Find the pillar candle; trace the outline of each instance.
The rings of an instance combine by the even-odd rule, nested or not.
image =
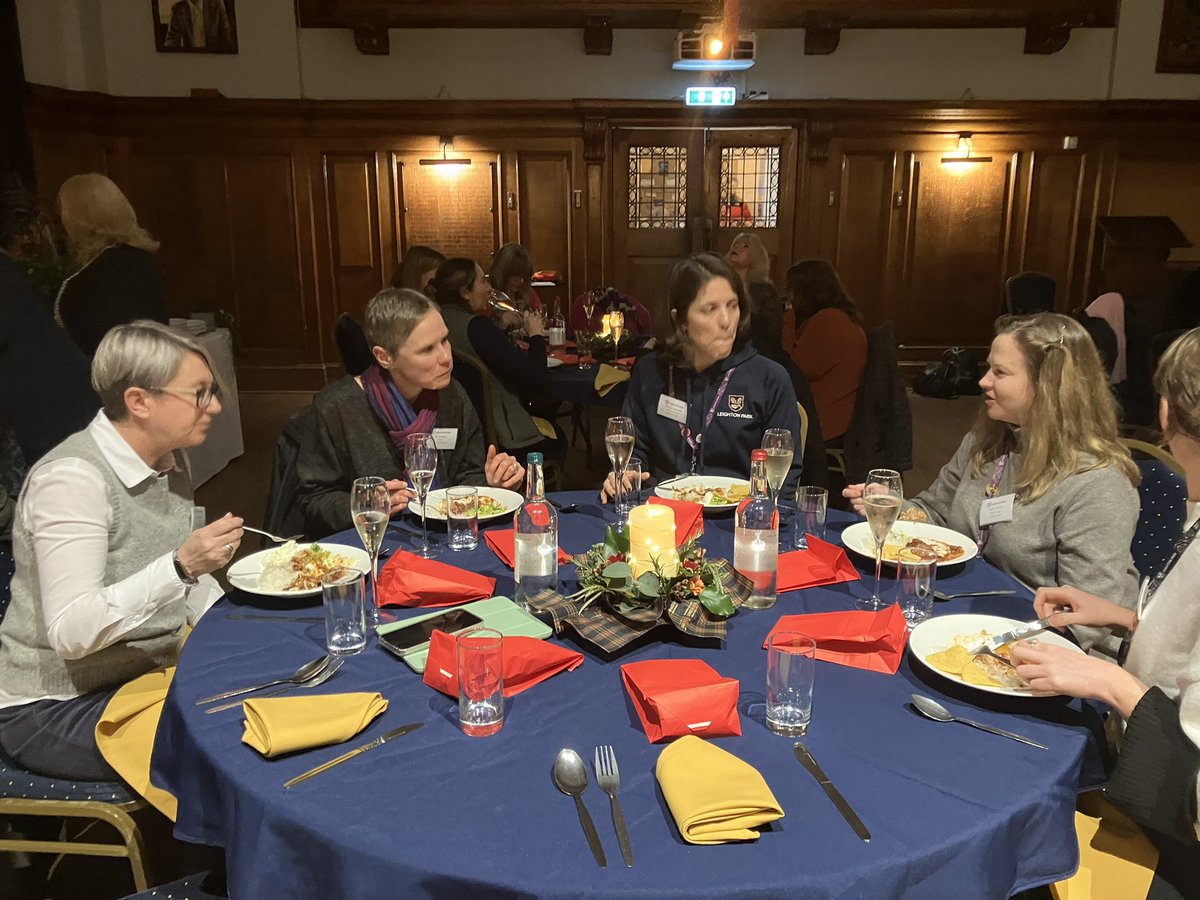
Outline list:
[[[635,578],[647,572],[653,572],[655,559],[666,577],[674,577],[678,570],[678,555],[675,542],[675,523],[673,511],[669,507],[649,504],[633,508],[629,515],[630,552],[629,561]]]
[[[609,335],[611,330],[610,317],[608,314],[602,315],[602,328],[601,335],[605,337]]]

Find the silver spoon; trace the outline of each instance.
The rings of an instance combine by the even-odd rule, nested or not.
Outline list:
[[[592,852],[600,867],[606,867],[606,858],[593,821],[582,801],[581,796],[588,784],[586,769],[582,759],[574,749],[564,748],[558,753],[554,766],[554,781],[559,789],[574,798],[579,819]]]
[[[344,658],[339,657],[332,660],[329,665],[316,676],[300,685],[286,685],[260,695],[260,698],[274,696],[281,694],[295,687],[311,688],[327,682],[340,668],[344,662]],[[241,706],[244,701],[239,700],[229,702],[210,707],[205,710],[206,715]]]
[[[281,684],[301,684],[318,675],[323,669],[329,665],[332,657],[323,656],[300,667],[291,677],[274,680],[259,684],[222,693],[197,700],[195,705],[202,705],[207,703],[226,699]]]
[[[911,700],[914,707],[919,713],[934,721],[946,723],[951,722],[956,722],[968,725],[978,729],[1015,740],[1040,749],[1049,749],[1048,747],[1018,734],[984,724],[970,719],[954,716],[943,706],[935,700],[921,695],[913,694]]]

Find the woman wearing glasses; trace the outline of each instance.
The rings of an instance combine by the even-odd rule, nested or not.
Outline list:
[[[92,381],[103,407],[87,428],[68,437],[33,466],[17,503],[13,532],[15,567],[11,604],[0,626],[0,748],[21,765],[47,775],[84,780],[114,780],[116,775],[97,750],[93,732],[110,698],[124,683],[175,660],[185,624],[196,621],[223,593],[210,573],[229,563],[242,539],[242,519],[230,515],[194,530],[191,483],[179,451],[202,443],[221,406],[210,364],[199,344],[155,322],[137,321],[112,329],[99,344],[92,365]]]

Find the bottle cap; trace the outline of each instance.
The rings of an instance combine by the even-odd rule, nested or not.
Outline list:
[[[766,449],[754,449],[751,453],[751,462],[762,461],[766,462],[767,456]]]
[[[530,452],[527,456],[527,465],[543,465],[543,454],[540,452]]]

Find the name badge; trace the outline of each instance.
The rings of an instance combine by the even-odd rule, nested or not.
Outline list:
[[[435,446],[438,450],[453,450],[456,448],[458,428],[434,428],[431,433]]]
[[[193,505],[192,510],[192,515],[191,530],[194,531],[206,526],[206,507]]]
[[[681,424],[687,424],[688,408],[686,402],[665,394],[660,394],[657,409],[658,414]]]
[[[980,511],[980,526],[986,526],[1013,521],[1015,494],[1010,493],[1005,495],[984,499],[981,504]]]

